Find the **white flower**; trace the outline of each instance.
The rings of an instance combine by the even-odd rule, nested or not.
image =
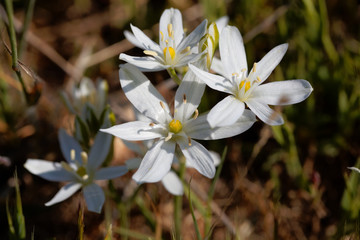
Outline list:
[[[50,181],[65,181],[69,183],[62,187],[58,193],[48,202],[44,205],[49,206],[65,200],[82,188],[88,210],[95,212],[100,213],[105,199],[103,191],[94,181],[97,180],[101,180],[110,179],[124,175],[128,171],[126,166],[109,167],[98,169],[105,159],[110,149],[104,149],[104,146],[110,147],[112,139],[109,135],[99,132],[96,136],[88,157],[79,144],[75,139],[67,134],[62,128],[59,132],[59,139],[62,152],[67,162],[52,162],[36,159],[28,159],[24,165],[25,168],[32,173]]]
[[[225,126],[233,123],[242,115],[245,108],[245,103],[261,120],[270,125],[278,125],[283,124],[283,120],[280,114],[270,108],[268,105],[286,105],[300,102],[307,98],[313,90],[309,82],[305,80],[292,80],[262,84],[268,77],[281,60],[287,50],[288,44],[283,44],[276,47],[263,57],[261,61],[254,64],[252,69],[248,75],[246,56],[243,41],[239,31],[236,27],[226,26],[221,33],[219,45],[221,58],[221,68],[220,73],[224,76],[215,75],[202,70],[194,66],[190,65],[190,67],[196,75],[200,78],[210,87],[216,90],[231,94],[216,105],[210,112],[208,116],[208,120],[211,126]]]
[[[205,33],[206,29],[207,21],[205,20],[191,33],[186,37],[183,29],[182,18],[180,11],[172,8],[164,11],[160,19],[159,28],[159,44],[155,43],[138,28],[132,25],[131,26],[133,34],[129,32],[125,32],[125,35],[128,40],[138,47],[144,49],[144,53],[149,56],[143,57],[135,57],[124,54],[125,53],[120,54],[120,59],[139,67],[143,71],[157,71],[172,68],[184,66],[190,62],[195,60],[201,55],[195,51],[197,51],[196,46]]]
[[[156,182],[161,180],[169,171],[174,158],[175,148],[179,149],[185,157],[187,162],[203,175],[210,178],[214,177],[215,171],[214,163],[208,150],[193,139],[218,139],[236,135],[246,130],[251,127],[255,120],[254,115],[249,112],[245,113],[235,124],[228,127],[220,128],[210,128],[206,119],[206,115],[198,116],[197,108],[202,96],[203,90],[203,85],[199,83],[197,78],[192,78],[193,75],[190,70],[185,76],[175,95],[174,112],[174,117],[170,114],[170,110],[164,99],[150,82],[136,67],[127,64],[120,69],[120,82],[125,94],[139,112],[148,118],[144,121],[134,121],[101,130],[125,140],[132,141],[158,139],[151,148],[145,155],[137,172],[133,175],[133,179],[138,182]]]

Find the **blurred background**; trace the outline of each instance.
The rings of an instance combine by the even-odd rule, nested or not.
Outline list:
[[[20,65],[27,96],[25,101],[24,91],[11,67],[10,41],[6,26],[8,21],[3,0],[0,6],[1,22],[0,69],[0,239],[7,239],[9,228],[7,224],[5,205],[7,197],[12,208],[15,202],[14,171],[17,170],[28,237],[33,231],[36,239],[78,239],[78,209],[83,197],[78,194],[64,202],[51,207],[43,206],[58,190],[62,184],[49,182],[32,175],[22,167],[27,158],[35,158],[61,162],[62,158],[56,133],[60,127],[72,129],[74,116],[65,107],[59,91],[67,92],[85,76],[92,80],[105,79],[109,86],[108,101],[116,117],[116,124],[135,119],[132,108],[121,90],[118,77],[119,54],[125,52],[131,55],[143,55],[142,51],[125,40],[123,31],[130,29],[130,23],[140,28],[157,43],[158,39],[158,23],[163,10],[171,7],[181,9],[185,30],[190,33],[205,17],[211,22],[227,14],[230,25],[237,26],[243,36],[249,64],[260,59],[275,46],[286,42],[290,44],[286,55],[267,81],[276,81],[290,79],[305,79],[310,82],[314,90],[308,99],[301,103],[281,109],[286,124],[275,127],[268,126],[259,121],[248,131],[234,138],[202,143],[208,148],[221,154],[226,145],[228,150],[211,204],[212,219],[210,239],[359,239],[360,181],[358,173],[350,171],[347,167],[360,166],[360,1],[318,0],[252,0],[235,1],[205,0],[111,0],[13,1],[15,30],[17,30]],[[147,239],[156,235],[152,219],[161,219],[162,239],[172,239],[172,197],[160,184],[144,184],[137,195],[139,199],[122,205],[121,201],[133,187],[130,173],[109,184],[107,203],[101,215],[85,211],[85,239],[104,239],[109,222],[114,227],[113,239]],[[168,101],[172,100],[176,89],[167,81],[168,75],[166,71],[146,74]],[[187,174],[187,181],[192,177],[191,188],[200,199],[208,191],[211,181],[190,170]],[[194,230],[188,200],[184,198],[183,223],[183,239],[194,239]],[[113,165],[122,164],[133,154],[120,140],[115,140]],[[199,110],[204,113],[225,95],[207,88]],[[194,210],[201,231],[205,224],[201,214]],[[26,10],[34,2],[33,15]],[[148,210],[149,217],[144,216],[143,208]]]

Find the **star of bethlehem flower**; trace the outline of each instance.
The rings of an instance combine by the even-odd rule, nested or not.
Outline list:
[[[210,87],[216,90],[231,94],[213,107],[208,115],[208,120],[211,126],[224,126],[234,123],[243,114],[246,104],[251,111],[264,122],[270,125],[279,125],[283,124],[283,119],[280,114],[270,108],[268,105],[287,105],[301,102],[309,96],[313,89],[308,81],[300,79],[274,82],[262,84],[268,77],[283,57],[288,47],[288,44],[283,44],[274,48],[261,59],[261,61],[254,63],[253,67],[249,73],[248,72],[246,57],[243,40],[239,31],[236,27],[226,26],[221,33],[219,43],[221,62],[221,66],[216,64],[217,70],[222,76],[216,75],[202,70],[190,64],[190,69]]]
[[[143,71],[157,71],[172,68],[184,66],[191,62],[196,60],[201,54],[197,52],[196,46],[205,33],[206,32],[207,20],[204,20],[193,32],[186,36],[183,29],[182,18],[180,11],[172,8],[164,11],[160,19],[159,28],[159,44],[156,43],[148,37],[138,28],[132,25],[131,24],[132,33],[125,31],[125,37],[136,46],[144,50],[146,57],[136,57],[130,56],[124,53],[120,54],[120,59],[132,64],[136,66]]]
[[[171,114],[169,108],[164,99],[146,77],[134,66],[126,64],[119,71],[121,85],[127,97],[137,110],[148,118],[145,120],[140,120],[126,123],[100,130],[129,141],[139,141],[157,139],[157,140],[145,155],[140,165],[133,178],[137,182],[156,182],[161,180],[169,171],[173,162],[176,148],[185,156],[187,162],[203,175],[209,178],[213,177],[215,173],[215,169],[214,162],[208,150],[194,139],[207,140],[225,138],[239,134],[251,127],[255,120],[255,116],[249,111],[244,112],[243,116],[233,125],[221,128],[211,128],[207,122],[206,115],[199,115],[197,108],[200,102],[203,92],[203,83],[199,82],[198,78],[190,79],[193,75],[190,70],[185,76],[176,92],[174,107],[174,114]]]
[[[100,213],[105,199],[104,192],[95,182],[95,180],[103,180],[110,179],[124,175],[128,171],[126,166],[107,167],[98,169],[105,159],[108,153],[109,149],[104,149],[104,146],[111,146],[112,139],[110,135],[99,132],[96,136],[92,147],[88,156],[82,149],[79,143],[72,137],[67,134],[62,128],[59,132],[59,140],[62,152],[66,160],[66,162],[59,163],[36,159],[28,159],[24,165],[27,170],[33,174],[50,181],[64,181],[69,183],[62,187],[59,191],[49,202],[45,203],[47,207],[67,199],[81,188],[89,211]]]

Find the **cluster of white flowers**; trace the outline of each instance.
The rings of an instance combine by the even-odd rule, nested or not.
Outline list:
[[[49,180],[62,181],[70,181],[47,205],[53,204],[67,198],[82,187],[89,210],[100,212],[104,199],[103,193],[93,181],[99,179],[108,179],[122,175],[129,169],[138,168],[133,177],[137,183],[162,181],[171,194],[179,195],[183,193],[182,182],[171,169],[173,163],[180,158],[186,158],[186,166],[194,168],[203,175],[212,179],[215,174],[215,166],[218,159],[196,140],[210,140],[228,138],[242,133],[250,128],[256,120],[256,116],[264,122],[271,125],[283,124],[282,116],[267,105],[286,105],[300,102],[307,98],[312,91],[311,85],[306,80],[292,80],[262,84],[282,59],[287,49],[287,44],[280,45],[271,50],[262,60],[254,64],[249,73],[242,37],[238,29],[227,25],[227,18],[222,18],[216,23],[208,24],[206,19],[192,32],[187,37],[184,33],[181,12],[176,9],[166,9],[161,17],[159,27],[159,44],[154,42],[135,26],[131,25],[132,33],[124,32],[127,39],[135,45],[144,50],[145,57],[134,57],[121,53],[120,58],[128,63],[120,67],[119,74],[121,87],[128,99],[142,116],[135,121],[101,129],[102,133],[96,138],[88,160],[86,154],[81,155],[82,150],[78,143],[60,130],[60,143],[66,137],[68,141],[67,148],[61,148],[68,163],[45,163],[41,160],[29,160],[24,166],[31,172]],[[144,141],[145,151],[137,151],[142,160],[129,160],[126,170],[123,166],[96,170],[105,159],[104,152],[100,146],[105,139],[106,132],[127,141]],[[175,96],[172,110],[150,81],[141,71],[158,71],[167,70],[178,86]],[[198,108],[206,85],[213,89],[231,94],[211,109],[208,113],[199,114]],[[219,44],[221,60],[214,58],[215,48]],[[216,75],[209,72],[210,68],[221,75]],[[184,73],[184,68],[186,73],[181,78],[177,73]]]

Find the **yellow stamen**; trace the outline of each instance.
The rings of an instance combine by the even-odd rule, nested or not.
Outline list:
[[[69,172],[73,172],[74,171],[73,168],[71,168],[69,164],[63,161],[59,164],[61,164],[62,168]]]
[[[255,74],[256,70],[256,61],[253,65],[253,71]]]
[[[235,72],[231,74],[233,75],[231,76],[234,76],[239,77],[239,74]]]
[[[248,82],[250,81],[246,82],[245,87],[245,92],[249,90],[251,86],[250,82]]]
[[[258,77],[257,76],[256,81],[260,83],[261,81],[262,80]]]
[[[86,152],[81,152],[81,156],[83,164],[87,164],[88,158],[88,156]]]
[[[240,72],[245,72],[246,70],[246,68],[244,68],[240,70],[242,71]]]
[[[188,145],[191,146],[192,142],[191,144],[191,139],[192,138],[188,137]]]
[[[160,31],[161,39],[162,42],[164,39],[164,35],[162,31]]]
[[[173,32],[173,28],[172,24],[168,24],[167,28],[169,37],[172,37]]]
[[[190,49],[190,46],[188,46],[179,53],[184,54],[190,51],[191,47]]]
[[[164,104],[161,100],[160,103],[160,104],[163,109],[165,109],[165,105]]]
[[[73,162],[75,159],[75,150],[73,149],[71,149],[70,154],[70,158]]]
[[[175,52],[174,48],[170,47],[165,47],[163,51],[164,52],[164,56],[166,59],[166,52],[168,51],[170,55],[172,60],[175,58]]]
[[[155,51],[147,50],[142,51],[144,52],[144,54],[148,55],[153,56],[156,57],[154,56],[158,56],[158,55]]]
[[[196,109],[194,113],[193,119],[196,119],[198,117],[199,113],[198,109]]]
[[[169,124],[169,129],[172,133],[176,134],[180,132],[182,129],[182,125],[180,121],[178,120],[173,119]]]
[[[245,85],[245,92],[249,90],[251,86],[250,80],[249,82],[247,78],[244,80],[242,80],[239,86],[239,90],[240,89]]]

